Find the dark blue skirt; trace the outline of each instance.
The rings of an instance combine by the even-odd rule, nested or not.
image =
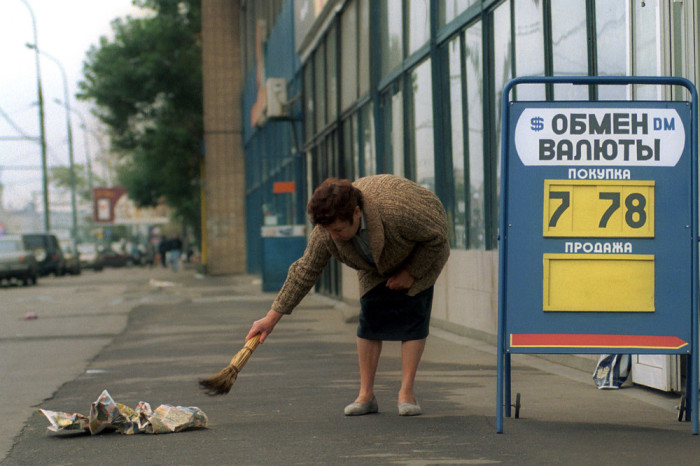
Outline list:
[[[405,290],[399,291],[390,290],[384,283],[372,289],[360,299],[361,307],[357,337],[370,340],[404,341],[425,339],[428,335],[434,288],[430,287],[414,296],[408,296]]]

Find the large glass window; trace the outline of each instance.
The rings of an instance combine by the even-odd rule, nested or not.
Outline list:
[[[353,171],[351,179],[355,179],[361,176],[362,171],[360,166],[361,160],[361,156],[359,144],[358,125],[358,113],[356,112],[350,117],[352,128],[352,136],[350,142],[352,150],[352,163]]]
[[[647,0],[642,3],[634,1],[634,50],[634,67],[633,74],[637,76],[663,76],[660,50],[661,46],[660,39],[662,37],[661,28],[660,0]],[[637,100],[655,100],[662,99],[663,86],[647,86],[637,85],[635,91]]]
[[[467,208],[469,222],[468,229],[468,247],[475,249],[485,249],[485,196],[484,173],[484,89],[482,23],[478,22],[465,31],[465,67],[466,77],[468,157],[469,189],[469,195]]]
[[[402,62],[404,56],[403,47],[403,37],[402,0],[385,0],[380,2],[381,16],[380,32],[381,54],[381,73],[383,77]]]
[[[459,36],[449,42],[447,49],[448,58],[450,118],[451,130],[452,162],[452,169],[454,188],[454,211],[452,215],[454,227],[454,248],[466,248],[466,205],[466,190],[465,185],[466,181],[464,150],[464,132],[462,79],[461,46],[461,37]]]
[[[325,53],[325,48],[323,44],[321,44],[316,51],[314,57],[315,95],[316,93],[315,106],[315,128],[316,132],[320,131],[325,125],[326,121],[326,84]]]
[[[598,65],[598,76],[627,76],[627,44],[629,40],[627,32],[627,7],[624,2],[610,2],[606,0],[596,0],[595,8],[596,40],[598,51],[597,57]],[[602,100],[626,99],[625,86],[598,86],[598,97]]]
[[[407,17],[408,27],[406,31],[408,42],[408,55],[414,52],[429,41],[430,37],[430,0],[412,0],[407,3]]]
[[[435,160],[434,147],[432,81],[431,74],[431,61],[428,59],[415,68],[411,74],[412,106],[410,133],[410,141],[412,150],[411,157],[415,182],[435,192]]]
[[[612,2],[604,0],[596,0],[596,16],[597,68],[597,76],[623,76],[628,75],[628,56],[627,52],[629,40],[627,29],[628,22],[625,2]],[[627,98],[626,86],[598,86],[598,96],[600,100],[619,100]]]
[[[443,0],[439,2],[439,23],[441,27],[450,22],[471,5],[477,2],[479,0]]]
[[[501,4],[493,13],[494,33],[494,50],[493,54],[494,66],[494,105],[493,109],[495,116],[494,122],[495,126],[494,130],[496,138],[496,143],[491,154],[491,164],[496,167],[495,176],[490,179],[496,184],[490,191],[496,193],[496,197],[490,200],[492,206],[490,212],[494,213],[491,222],[494,227],[492,232],[496,232],[497,219],[500,191],[501,159],[500,155],[501,151],[501,103],[503,90],[508,82],[512,79],[511,66],[512,61],[511,46],[510,11],[510,1]],[[495,234],[493,234],[493,242],[495,245]]]
[[[552,18],[552,28],[553,72],[555,76],[576,76],[588,74],[588,58],[586,24],[586,2],[582,1],[558,0],[551,0]],[[554,85],[554,94],[555,100],[588,100],[588,88],[584,86],[573,86],[568,84]],[[605,2],[609,3],[622,3],[620,2]]]
[[[305,65],[303,73],[304,77],[304,86],[305,108],[304,114],[305,118],[305,135],[306,141],[310,141],[313,137],[314,133],[315,113],[314,108],[314,86],[313,61],[309,59],[309,62]]]
[[[383,171],[387,173],[391,173],[401,176],[405,176],[404,157],[404,152],[403,111],[403,95],[400,82],[395,82],[389,88],[382,97],[382,112],[384,135],[383,148],[384,146]]]
[[[371,102],[363,106],[360,112],[360,135],[361,159],[363,170],[360,176],[365,176],[377,174],[376,162],[375,139],[374,119]]]
[[[327,123],[337,118],[338,112],[338,82],[337,59],[337,37],[336,28],[332,27],[326,36],[326,51],[327,91],[326,99],[327,101]]]
[[[354,115],[344,120],[343,125],[343,173],[337,175],[340,177],[353,180],[359,176],[359,154],[357,148],[356,117],[356,114],[352,114]]]
[[[370,75],[369,56],[370,52],[369,29],[369,0],[359,0],[359,25],[358,29],[359,39],[359,93],[361,96],[370,91]]]
[[[357,17],[357,0],[351,0],[347,5],[341,17],[341,52],[342,56],[341,65],[341,110],[346,109],[356,101],[357,97],[358,76]]]
[[[543,5],[542,0],[515,0],[515,11],[514,15],[516,76],[545,76],[544,46]],[[516,89],[518,100],[545,100],[545,85],[519,85]]]

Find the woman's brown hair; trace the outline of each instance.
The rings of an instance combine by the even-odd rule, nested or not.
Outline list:
[[[312,196],[307,205],[307,210],[311,223],[315,225],[327,226],[333,223],[337,220],[352,222],[355,209],[358,205],[362,210],[363,203],[362,194],[360,190],[354,187],[348,179],[327,178],[320,186],[316,188]]]

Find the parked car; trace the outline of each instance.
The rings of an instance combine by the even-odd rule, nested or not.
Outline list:
[[[28,233],[22,235],[25,249],[32,251],[38,264],[38,271],[40,276],[44,276],[52,273],[57,276],[65,274],[65,260],[58,241],[55,235],[48,233]]]
[[[26,286],[37,283],[38,269],[37,261],[31,251],[26,249],[21,236],[4,236],[0,238],[0,279],[10,281],[14,280],[21,281]]]
[[[99,271],[103,270],[103,264],[96,244],[92,243],[81,243],[77,246],[81,268],[82,269],[92,269],[96,271]]]
[[[81,273],[81,269],[80,254],[76,247],[74,242],[70,240],[61,240],[60,245],[63,253],[65,264],[64,269],[66,273],[77,275]]]
[[[132,255],[119,249],[115,249],[111,247],[107,247],[100,251],[99,255],[103,266],[108,267],[116,267],[131,266],[139,264],[139,258],[135,257]]]

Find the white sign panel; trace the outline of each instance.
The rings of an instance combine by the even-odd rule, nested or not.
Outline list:
[[[671,167],[676,165],[684,151],[685,131],[681,118],[675,109],[652,108],[648,109],[606,108],[585,109],[577,108],[526,108],[517,120],[514,137],[516,153],[525,166],[554,166],[558,165],[575,166],[648,166]]]

